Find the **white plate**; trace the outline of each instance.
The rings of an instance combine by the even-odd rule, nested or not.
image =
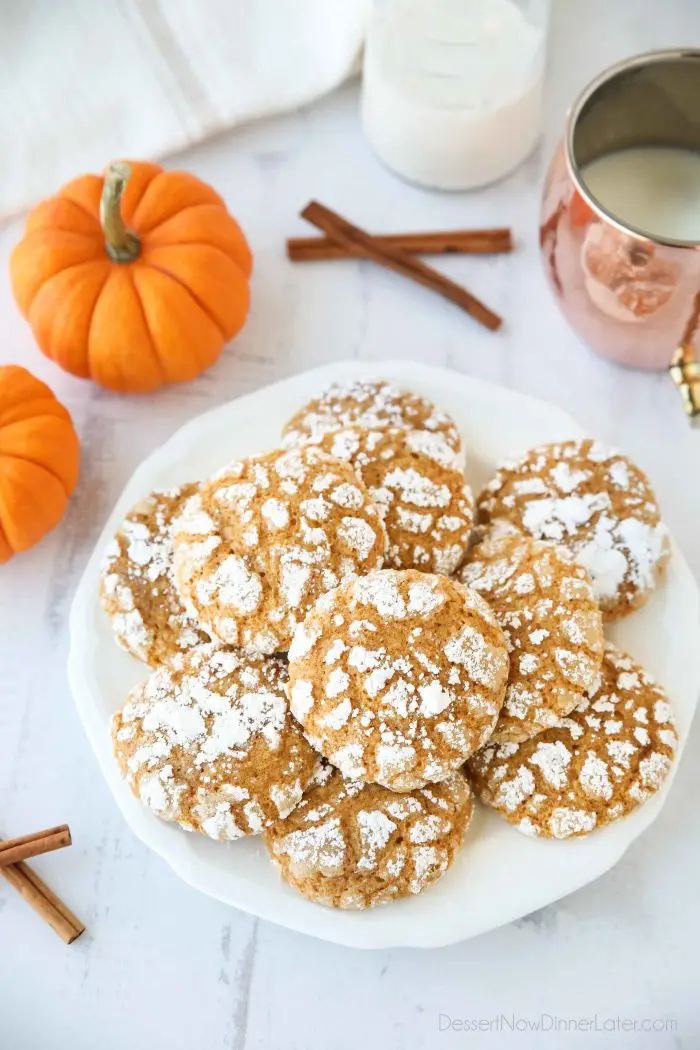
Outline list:
[[[451,413],[461,427],[469,458],[467,475],[477,488],[501,459],[539,443],[582,436],[579,425],[557,408],[461,375],[408,362],[392,361],[376,365],[348,362],[310,371],[219,407],[192,420],[141,465],[130,480],[107,523],[78,588],[71,614],[70,681],[78,710],[105,777],[134,834],[167,861],[186,882],[221,901],[298,931],[353,947],[438,946],[468,938],[532,912],[590,882],[613,866],[631,843],[658,816],[677,767],[677,761],[662,791],[630,817],[576,842],[533,841],[490,812],[480,807],[455,865],[437,885],[422,896],[364,912],[338,912],[306,901],[282,882],[257,838],[223,845],[161,821],[135,799],[119,775],[111,751],[109,719],[130,688],[146,676],[146,668],[117,647],[97,599],[101,552],[130,506],[152,489],[206,476],[228,460],[278,445],[280,426],[296,408],[338,378],[381,376],[426,394]],[[645,608],[611,630],[613,639],[643,661],[668,690],[676,712],[682,751],[700,690],[699,592],[685,560],[676,547],[664,584]]]

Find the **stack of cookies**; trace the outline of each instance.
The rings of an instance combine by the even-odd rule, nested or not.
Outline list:
[[[500,468],[474,507],[457,425],[427,399],[378,380],[337,385],[299,410],[284,428],[281,448],[231,464],[201,483],[153,494],[130,511],[105,555],[100,596],[120,645],[155,669],[113,717],[114,752],[134,795],[162,818],[221,841],[260,833],[283,878],[309,900],[340,908],[362,908],[420,893],[442,876],[457,855],[471,820],[474,794],[526,834],[559,839],[582,835],[628,814],[662,785],[677,743],[671,710],[663,691],[639,665],[604,640],[603,623],[629,614],[649,597],[669,557],[668,537],[647,479],[627,458],[588,440],[541,447]]]

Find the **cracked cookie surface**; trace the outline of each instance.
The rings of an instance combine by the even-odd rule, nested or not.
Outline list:
[[[105,550],[101,567],[100,602],[108,616],[117,641],[128,652],[152,666],[157,666],[174,653],[185,651],[202,642],[209,641],[209,637],[186,612],[176,590],[173,575],[173,522],[180,512],[185,501],[197,491],[196,483],[167,490],[156,490],[130,510],[116,534]]]
[[[175,526],[175,579],[183,604],[204,628],[225,643],[268,654],[288,650],[294,630],[318,597],[348,579],[383,565],[387,537],[380,515],[367,490],[348,463],[336,460],[312,445],[296,449],[273,451],[233,463],[203,484],[186,505]]]
[[[584,835],[631,813],[661,788],[670,768],[678,741],[672,711],[665,692],[637,662],[610,643],[606,643],[601,684],[596,694],[565,718],[560,725],[522,743],[488,744],[467,763],[468,776],[479,797],[525,834],[558,839]]]
[[[134,795],[161,818],[218,840],[230,840],[261,832],[263,828],[289,814],[302,798],[303,791],[318,768],[318,759],[289,713],[286,691],[288,672],[284,660],[274,657],[250,656],[209,643],[173,657],[130,693],[125,704],[112,718],[112,739],[117,762]]]
[[[369,430],[356,427],[348,427],[322,435],[316,443],[332,456],[349,462],[363,480],[379,510],[387,530],[388,546],[385,567],[452,574],[465,558],[474,520],[473,496],[464,476],[464,457],[449,446],[441,432],[392,428]]]
[[[505,701],[492,738],[494,742],[521,741],[555,725],[598,687],[604,647],[602,616],[587,574],[565,548],[536,540],[519,533],[492,528],[472,550],[458,577],[461,581],[481,593],[491,607],[508,640],[510,649],[510,669]]]
[[[443,780],[490,737],[502,706],[508,673],[507,641],[491,610],[479,594],[448,578],[414,571],[380,570],[354,580],[322,597],[296,632],[290,652],[290,706],[313,746],[348,778],[377,783],[401,792]]]
[[[646,475],[625,456],[592,439],[539,446],[525,453],[520,459],[503,464],[478,497],[478,512],[480,523],[504,519],[533,538],[552,541],[567,547],[588,572],[606,621],[618,620],[643,604],[652,594],[671,553],[667,527],[661,522],[659,507]]]
[[[364,909],[423,892],[444,875],[460,849],[473,812],[473,797],[462,772],[453,773],[445,782],[399,795],[381,786],[346,780],[328,765],[316,785],[310,787],[295,812],[266,831],[264,838],[269,853],[285,880],[307,899],[332,907],[344,909]]]
[[[414,392],[398,388],[385,380],[350,380],[336,383],[298,410],[285,426],[283,432],[285,445],[295,445],[308,439],[316,439],[327,432],[349,426],[373,429],[388,427],[401,427],[443,434],[448,445],[456,451],[461,450],[461,439],[457,426],[447,413],[440,409],[428,399]]]

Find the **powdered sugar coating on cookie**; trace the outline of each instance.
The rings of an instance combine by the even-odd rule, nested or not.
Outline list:
[[[100,601],[109,618],[118,643],[134,656],[153,666],[157,666],[173,653],[186,650],[209,640],[209,636],[188,616],[176,591],[173,578],[173,548],[172,525],[184,503],[198,489],[194,483],[177,488],[155,491],[130,510],[117,533],[104,552],[100,583]]]
[[[123,708],[113,717],[112,734],[116,759],[135,796],[160,817],[221,841],[261,832],[264,827],[289,814],[302,798],[303,791],[318,768],[318,760],[290,715],[286,698],[287,668],[280,658],[248,656],[210,643],[171,658],[131,692]]]
[[[399,795],[383,787],[345,780],[338,771],[327,766],[320,783],[309,788],[297,810],[265,832],[265,844],[286,881],[306,898],[325,905],[343,909],[363,909],[421,893],[443,876],[460,848],[473,811],[473,798],[462,772],[455,772],[445,782]]]
[[[404,791],[443,780],[491,736],[503,702],[508,671],[507,641],[485,601],[475,592],[443,576],[412,571],[381,570],[352,581],[322,597],[295,634],[290,651],[290,706],[313,746],[350,779],[379,783],[393,790]]]
[[[510,670],[505,702],[492,738],[494,742],[521,741],[555,725],[596,689],[599,683],[604,643],[602,617],[586,572],[565,548],[533,539],[520,533],[501,531],[497,523],[472,551],[460,574],[461,581],[479,591],[490,605],[508,640],[510,651]]]
[[[606,643],[601,684],[596,694],[565,718],[560,725],[520,744],[488,744],[468,763],[468,775],[479,797],[526,834],[550,838],[579,837],[629,814],[659,790],[668,774],[678,741],[672,711],[665,692],[639,664],[611,644]]]
[[[298,449],[273,451],[231,464],[208,482],[189,500],[175,527],[175,571],[178,590],[187,608],[211,633],[227,644],[270,654],[288,649],[294,630],[318,596],[356,575],[383,565],[387,536],[378,512],[363,483],[347,463],[333,459],[317,447],[303,446]]]
[[[297,412],[283,429],[285,447],[291,447],[309,439],[317,439],[325,433],[349,426],[371,429],[399,427],[441,434],[449,446],[457,452],[461,447],[461,440],[457,426],[451,418],[429,400],[413,392],[402,390],[383,380],[350,380],[334,384],[318,397],[310,401]]]
[[[472,493],[464,478],[464,455],[452,449],[441,432],[389,428],[370,430],[357,427],[347,427],[326,433],[317,439],[317,444],[332,456],[349,462],[365,483],[382,516],[387,532],[389,544],[385,564],[393,568],[413,568],[450,575],[457,569],[466,554],[474,518]]]
[[[503,464],[478,498],[479,521],[489,522],[501,517],[536,539],[554,541],[568,547],[589,573],[606,620],[619,619],[644,603],[652,593],[670,555],[669,530],[661,523],[659,508],[647,478],[627,457],[591,439],[540,446],[529,451],[519,460]]]

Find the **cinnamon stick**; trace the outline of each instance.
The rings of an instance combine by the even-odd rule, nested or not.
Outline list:
[[[0,869],[0,876],[16,889],[24,899],[61,938],[66,944],[70,944],[84,932],[85,926],[23,861]]]
[[[383,247],[395,248],[408,254],[440,255],[445,254],[503,254],[513,251],[512,234],[510,228],[493,228],[493,229],[437,231],[383,235],[373,235],[373,241]],[[328,237],[291,237],[287,242],[287,254],[291,261],[318,261],[353,257],[351,253]]]
[[[321,230],[353,256],[369,259],[384,267],[411,279],[453,302],[489,330],[495,331],[502,325],[502,319],[468,291],[429,266],[395,248],[377,243],[376,239],[318,202],[312,200],[302,212],[302,217]]]
[[[71,845],[71,836],[69,828],[66,824],[47,829],[22,837],[0,841],[0,868]]]

